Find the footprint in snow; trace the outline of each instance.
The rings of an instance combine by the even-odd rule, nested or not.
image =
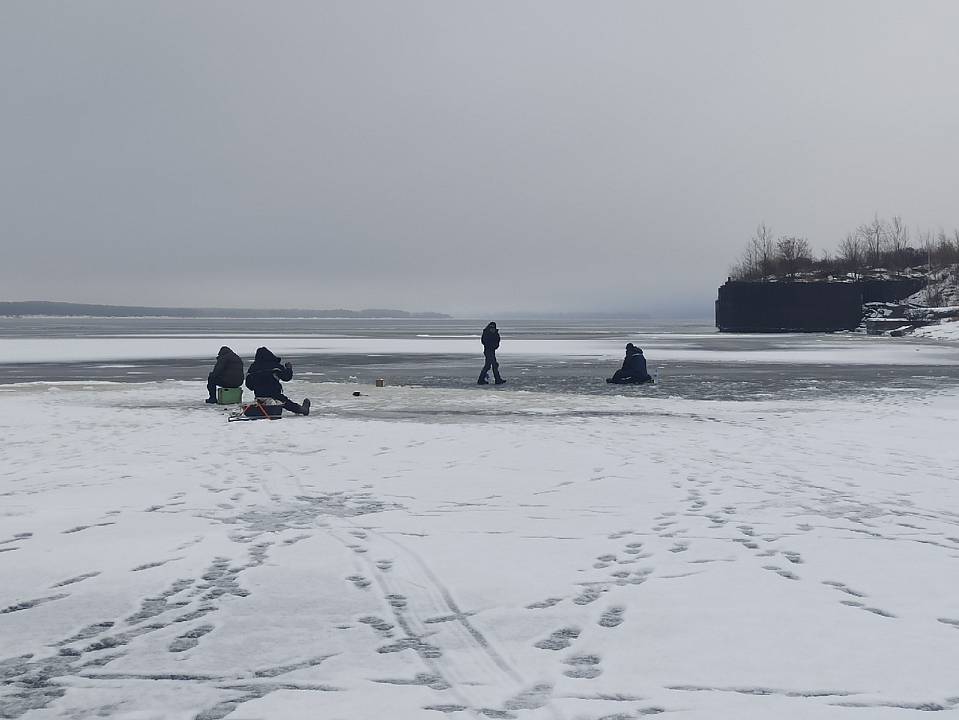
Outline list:
[[[863,610],[882,617],[889,618],[896,618],[897,616],[879,608],[866,606],[863,602],[850,600],[841,600],[840,603],[847,606]]]
[[[80,582],[99,576],[101,572],[95,571],[72,577],[57,583],[50,587],[54,588],[62,587]]]
[[[849,595],[859,598],[864,598],[868,596],[864,593],[860,592],[850,588],[843,583],[836,581],[827,580],[822,583]]]
[[[359,575],[352,575],[345,578],[352,583],[359,589],[367,589],[371,585],[371,581],[364,577]]]
[[[591,603],[598,599],[601,595],[602,591],[595,587],[590,586],[584,589],[580,595],[573,599],[573,602],[578,605],[586,605]]]
[[[0,545],[3,545],[13,543],[31,538],[34,534],[31,532],[22,532],[14,534],[11,538],[0,541]]]
[[[598,622],[599,625],[603,627],[611,628],[619,626],[624,620],[624,616],[625,608],[617,606],[608,609],[602,614]]]
[[[389,603],[394,609],[401,610],[406,608],[407,604],[407,600],[405,596],[398,594],[390,594],[385,597]]]
[[[799,577],[793,573],[787,570],[771,565],[766,565],[762,568],[767,570],[772,571],[784,578],[792,580],[799,580]]]
[[[532,603],[526,606],[526,609],[543,609],[551,607],[561,602],[563,598],[552,598],[552,597],[544,600]]]
[[[439,675],[428,673],[418,673],[411,679],[380,679],[374,680],[374,682],[387,684],[400,685],[413,685],[424,686],[437,691],[447,690],[451,687],[449,683]]]
[[[534,685],[528,689],[521,692],[504,702],[503,707],[507,710],[534,710],[545,706],[549,703],[553,688],[551,684],[544,683]]]
[[[200,638],[212,631],[215,627],[211,625],[202,625],[188,631],[174,640],[168,648],[169,652],[174,653],[183,652],[197,646]]]
[[[46,603],[55,601],[69,597],[69,594],[64,593],[20,602],[0,609],[0,614],[8,614],[22,611],[30,609]]]
[[[567,677],[579,679],[592,679],[597,677],[603,673],[599,666],[600,658],[595,655],[578,655],[565,659],[564,663],[570,666],[564,673]]]
[[[358,619],[358,622],[369,625],[370,626],[384,637],[392,637],[392,631],[395,626],[383,619],[375,616],[364,616]]]
[[[534,647],[541,649],[556,651],[568,648],[580,635],[580,630],[575,627],[567,627],[554,631],[549,637],[535,643]]]

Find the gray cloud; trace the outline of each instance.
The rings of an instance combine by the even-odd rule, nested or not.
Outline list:
[[[959,226],[955,197],[959,120],[957,2],[560,2],[239,2],[69,3],[9,0],[0,9],[0,228],[2,297],[152,304],[243,306],[379,306],[464,311],[709,308],[716,287],[760,220],[826,248],[876,211],[929,225]]]

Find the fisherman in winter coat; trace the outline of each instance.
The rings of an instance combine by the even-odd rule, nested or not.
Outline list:
[[[622,367],[614,373],[612,378],[607,379],[607,383],[618,384],[639,384],[652,382],[653,378],[648,373],[646,361],[642,350],[631,343],[626,344],[626,355]]]
[[[214,368],[208,375],[207,389],[210,395],[206,402],[212,404],[217,403],[217,387],[221,387],[233,389],[242,387],[244,375],[244,367],[242,359],[227,346],[222,346],[219,351]]]
[[[288,362],[281,364],[281,358],[275,355],[265,347],[259,347],[256,352],[254,362],[250,365],[246,378],[246,387],[252,391],[256,398],[271,398],[281,402],[284,409],[297,414],[308,415],[310,410],[310,400],[305,398],[301,404],[297,404],[284,395],[280,381],[290,381],[293,376],[292,364]]]
[[[485,363],[478,379],[477,384],[484,385],[488,384],[488,374],[491,369],[494,377],[495,384],[499,385],[508,382],[500,376],[498,363],[495,352],[499,348],[500,342],[500,336],[495,322],[490,322],[485,328],[482,334],[482,342],[484,350]]]

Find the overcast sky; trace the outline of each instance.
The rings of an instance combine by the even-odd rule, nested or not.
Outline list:
[[[844,233],[873,216],[899,214],[911,225],[959,227],[959,1],[738,2],[357,0],[172,2],[2,0],[0,15],[0,298],[139,304],[275,307],[388,307],[455,312],[623,310],[709,314],[716,289],[760,220],[779,233],[806,235],[815,248],[834,247]]]

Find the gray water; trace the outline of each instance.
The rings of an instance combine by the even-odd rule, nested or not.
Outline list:
[[[658,384],[641,386],[612,386],[603,381],[617,368],[615,363],[580,357],[501,357],[501,370],[509,384],[499,388],[474,385],[483,360],[478,338],[486,319],[413,319],[391,320],[346,319],[10,318],[0,318],[0,338],[115,338],[133,335],[158,337],[311,336],[366,338],[412,338],[425,335],[476,335],[476,358],[439,354],[317,354],[284,357],[294,363],[298,380],[371,383],[380,376],[391,384],[444,388],[473,388],[478,392],[528,391],[738,400],[932,392],[959,386],[959,365],[854,365],[691,362],[658,362],[655,349],[666,347],[696,350],[801,350],[819,347],[823,342],[874,343],[921,343],[910,339],[878,339],[849,334],[741,335],[719,335],[708,320],[671,321],[619,318],[510,318],[499,321],[505,350],[511,339],[604,339],[639,342],[645,351],[651,372],[660,371]],[[219,345],[212,341],[209,358],[122,362],[123,368],[106,362],[9,363],[0,355],[0,383],[99,380],[139,382],[173,379],[197,381],[199,396]]]

